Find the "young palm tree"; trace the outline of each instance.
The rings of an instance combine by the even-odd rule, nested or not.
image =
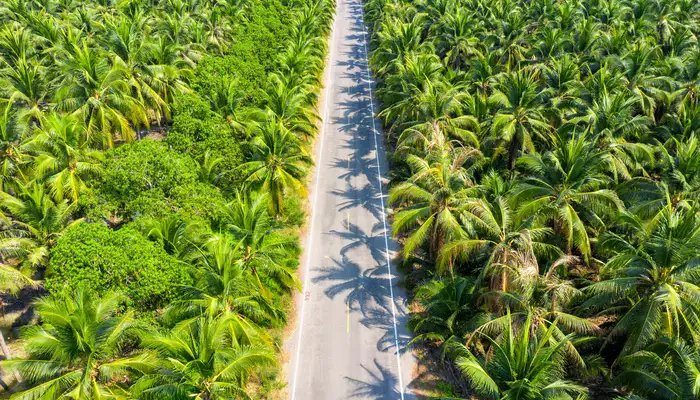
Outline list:
[[[696,398],[700,395],[700,358],[697,347],[689,345],[682,341],[665,338],[661,338],[644,349],[619,359],[622,371],[615,380],[632,392],[652,398],[663,400],[676,400]]]
[[[534,334],[527,328],[516,329],[508,322],[505,331],[498,337],[484,336],[488,343],[488,349],[484,355],[461,344],[455,346],[456,364],[479,396],[485,399],[507,399],[518,400],[567,398],[561,396],[583,394],[587,393],[585,388],[563,379],[566,371],[565,349],[572,339],[571,334],[561,339],[553,339],[556,322],[541,332]],[[525,327],[531,326],[526,322]],[[528,320],[533,317],[528,315]]]
[[[265,348],[248,346],[238,346],[232,341],[225,317],[215,319],[201,317],[176,326],[172,331],[162,334],[155,334],[145,339],[144,345],[156,353],[155,370],[139,379],[133,387],[131,393],[135,398],[161,400],[186,400],[194,398],[210,400],[238,398],[245,399],[251,398],[246,390],[246,384],[255,373],[274,365],[276,360],[273,354]]]
[[[700,223],[694,209],[665,212],[649,233],[640,220],[629,214],[622,214],[620,222],[630,234],[624,235],[609,232],[601,238],[600,247],[612,255],[601,272],[605,279],[591,285],[585,289],[592,297],[581,306],[596,309],[610,309],[623,314],[609,335],[609,341],[624,338],[624,347],[621,354],[628,355],[640,350],[660,335],[676,338],[684,338],[697,345],[697,331],[700,327],[700,316],[697,312],[700,293],[698,278],[695,268],[698,262],[697,250],[700,243]]]
[[[70,295],[45,297],[35,304],[43,324],[26,328],[24,335],[27,343],[25,348],[29,354],[28,359],[16,359],[3,361],[2,366],[19,372],[30,388],[12,396],[17,399],[58,398],[62,397],[86,400],[109,398],[126,399],[130,397],[128,390],[132,377],[149,370],[149,360],[146,354],[123,355],[122,350],[129,335],[134,329],[134,316],[132,310],[118,315],[121,298],[117,295],[107,295],[97,298],[80,288]]]
[[[459,342],[466,338],[470,330],[468,324],[469,320],[474,314],[474,308],[472,304],[474,292],[474,282],[468,278],[456,276],[452,278],[437,280],[432,280],[420,286],[415,292],[416,299],[423,306],[424,312],[412,314],[408,326],[416,334],[409,344],[421,342],[436,342],[441,344],[445,350],[450,347],[453,341]]]

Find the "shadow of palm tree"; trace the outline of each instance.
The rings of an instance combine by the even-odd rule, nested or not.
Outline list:
[[[389,293],[388,282],[376,269],[364,269],[357,263],[350,261],[348,257],[343,256],[342,260],[332,259],[333,265],[316,269],[317,274],[311,281],[315,283],[327,282],[331,283],[323,292],[332,299],[345,293],[345,299],[351,311],[359,311],[364,315],[367,311],[377,307],[387,310],[391,310],[391,298],[386,294]]]
[[[339,205],[338,211],[344,211],[355,208],[361,207],[371,213],[376,220],[381,220],[382,216],[381,212],[381,208],[379,200],[379,194],[375,185],[371,181],[360,188],[356,188],[351,186],[345,190],[335,190],[330,192],[330,193],[343,199]]]
[[[353,398],[363,398],[381,400],[394,400],[402,398],[399,389],[399,383],[396,375],[383,366],[374,358],[374,368],[371,369],[365,365],[361,365],[362,369],[367,376],[366,380],[352,378],[346,376],[345,378],[354,388],[350,396]],[[406,400],[414,400],[415,396],[405,392],[403,398]]]
[[[405,327],[408,320],[408,316],[402,307],[397,307],[396,314],[396,323],[397,331],[395,336],[393,321],[394,317],[391,310],[377,308],[373,309],[368,309],[363,313],[363,317],[359,322],[364,326],[371,329],[384,331],[384,333],[377,343],[377,350],[384,352],[390,351],[394,354],[397,350],[398,343],[398,352],[402,354],[408,351],[408,344],[412,338],[409,332]],[[399,298],[394,300],[400,304]]]

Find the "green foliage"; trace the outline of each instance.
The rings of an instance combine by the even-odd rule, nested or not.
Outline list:
[[[42,277],[50,295],[36,303],[43,325],[27,329],[27,359],[3,363],[23,375],[14,398],[190,398],[194,396],[211,399],[262,397],[277,383],[277,344],[270,331],[284,326],[291,291],[299,286],[296,270],[300,251],[296,231],[303,221],[303,186],[310,161],[305,152],[316,129],[315,107],[334,3],[329,0],[315,2],[241,1],[98,2],[49,0],[37,2],[0,2],[0,267],[1,289],[15,292],[25,285],[38,286],[30,277]],[[272,179],[283,178],[282,184],[252,181],[240,166],[261,160]],[[263,151],[264,132],[274,128],[285,133],[271,143],[283,151]],[[278,165],[271,155],[283,157]]]
[[[235,187],[240,185],[243,179],[240,174],[234,169],[244,161],[241,143],[244,138],[242,134],[234,130],[231,124],[221,116],[213,112],[209,104],[202,98],[195,95],[179,96],[174,108],[176,114],[165,141],[172,149],[190,156],[201,163],[208,152],[213,158],[220,158],[221,162],[216,167],[217,171],[223,175],[223,184],[228,187]]]
[[[81,285],[91,293],[104,293],[110,291],[118,291],[124,293],[127,298],[126,305],[143,311],[155,310],[164,306],[170,301],[178,297],[179,286],[189,284],[191,280],[187,266],[168,254],[131,227],[127,226],[115,231],[99,223],[80,223],[67,229],[51,252],[51,258],[45,287],[53,294],[68,294]]]
[[[81,205],[88,210],[88,215],[93,219],[109,218],[114,215],[124,218],[135,219],[141,217],[150,217],[165,216],[171,213],[179,213],[186,217],[214,223],[220,219],[226,202],[219,190],[208,182],[200,182],[198,173],[200,166],[187,155],[170,150],[166,144],[146,139],[130,145],[126,145],[107,152],[103,167],[102,179],[96,187],[95,194],[85,196]]]
[[[21,400],[68,396],[77,392],[80,399],[93,399],[105,396],[120,398],[128,396],[127,377],[149,370],[147,354],[122,355],[122,347],[135,327],[133,311],[118,315],[121,299],[116,295],[106,294],[101,297],[96,297],[79,287],[76,291],[41,299],[35,305],[43,324],[26,328],[22,334],[27,342],[26,349],[29,354],[29,359],[6,360],[2,362],[3,368],[18,371],[32,387],[12,397]]]
[[[412,343],[441,346],[479,398],[574,398],[581,383],[598,389],[630,392],[629,398],[697,398],[697,356],[700,316],[698,300],[698,231],[700,104],[698,100],[700,15],[696,3],[683,0],[647,0],[558,2],[513,0],[428,1],[370,0],[363,6],[371,35],[369,60],[376,77],[380,111],[391,146],[393,179],[388,199],[394,211],[393,227],[409,269],[428,280],[419,284],[411,324],[417,335]],[[547,354],[558,362],[573,362],[566,371],[539,361],[532,350],[560,346],[562,355]],[[554,371],[556,376],[528,376],[530,366],[535,372]],[[462,295],[465,282],[475,282],[468,297]],[[467,343],[456,353],[448,351],[452,343]],[[512,322],[529,335],[509,332]],[[539,342],[544,331],[552,331],[546,342]],[[561,383],[564,378],[580,383]]]

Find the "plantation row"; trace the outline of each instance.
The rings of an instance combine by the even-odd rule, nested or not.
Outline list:
[[[377,94],[393,154],[389,201],[394,208],[393,229],[401,243],[408,284],[414,295],[411,329],[416,333],[411,345],[443,366],[438,375],[454,383],[442,396],[488,399],[547,399],[552,398],[688,399],[700,397],[700,174],[700,44],[700,5],[693,0],[426,0],[369,0],[364,7],[371,30],[371,64],[377,79]]]
[[[186,399],[265,398],[280,387],[277,358],[292,292],[300,287],[296,273],[299,251],[298,230],[303,221],[306,177],[312,161],[308,154],[318,118],[314,111],[327,49],[326,42],[335,6],[332,0],[291,1],[265,0],[174,0],[164,1],[10,0],[0,3],[0,124],[2,163],[0,191],[0,288],[28,303],[27,293],[42,293],[31,305],[38,316],[21,329],[21,338],[10,343],[13,355],[0,337],[6,360],[1,362],[4,382],[12,384],[13,399],[63,398]]]

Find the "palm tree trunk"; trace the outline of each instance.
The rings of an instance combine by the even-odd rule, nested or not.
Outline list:
[[[2,351],[5,360],[9,360],[12,358],[9,350],[6,344],[5,337],[4,339],[4,335],[1,330],[0,333],[0,348]],[[22,378],[18,371],[14,369],[14,375],[17,382],[22,382]]]
[[[514,170],[515,164],[517,157],[518,148],[519,142],[517,138],[517,136],[513,137],[510,144],[509,152],[509,156],[508,167],[510,171]]]
[[[11,359],[11,355],[9,350],[6,344],[6,342],[4,338],[4,334],[0,331],[0,349],[1,349],[5,359],[10,360]]]

